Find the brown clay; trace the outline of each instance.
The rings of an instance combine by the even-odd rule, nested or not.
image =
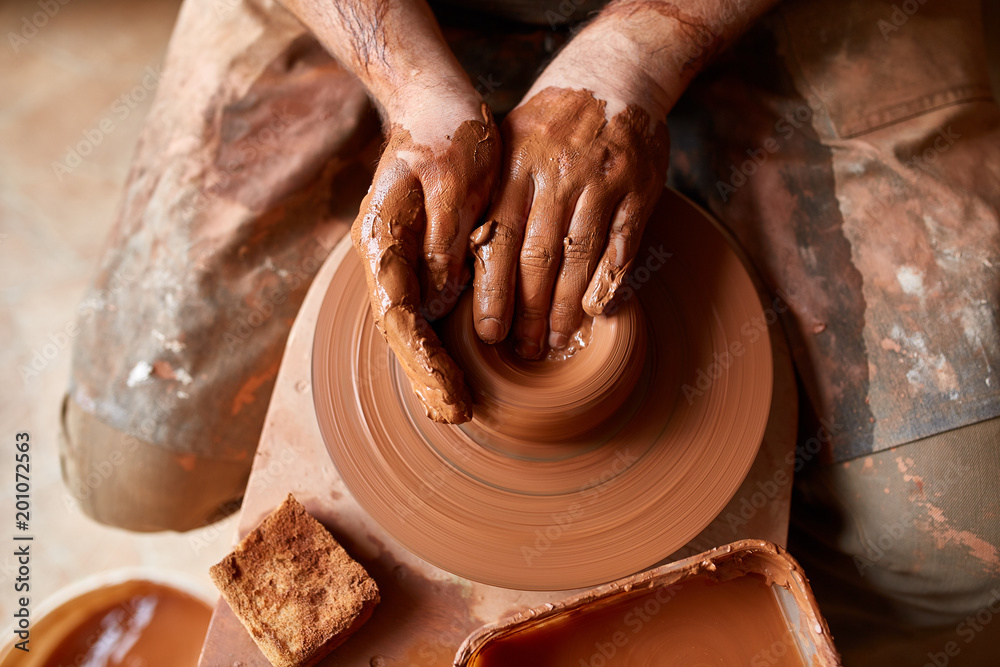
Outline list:
[[[525,610],[478,630],[466,639],[455,660],[456,667],[490,667],[498,665],[573,667],[580,665],[759,665],[833,667],[841,665],[826,623],[822,616],[802,568],[781,547],[759,540],[745,540],[717,548],[541,607]]]
[[[436,315],[449,311],[458,293],[467,235],[475,221],[467,213],[484,208],[497,158],[497,132],[487,107],[482,105],[482,122],[465,121],[457,130],[447,146],[440,150],[415,143],[406,129],[394,128],[352,231],[352,239],[362,259],[375,322],[402,365],[429,418],[444,423],[463,423],[471,418],[471,402],[461,369],[452,361],[421,313],[421,294],[426,294],[423,306]]]
[[[475,258],[475,329],[484,341],[493,343],[505,338],[513,320],[518,353],[529,359],[543,354],[547,340],[560,349],[580,325],[584,311],[591,316],[603,313],[627,276],[638,250],[643,228],[662,190],[669,154],[667,127],[634,104],[610,116],[605,104],[590,91],[548,87],[534,95],[508,115],[503,128],[505,163],[499,191],[482,227],[472,237]]]
[[[548,590],[593,585],[638,571],[666,557],[705,527],[735,493],[756,454],[768,415],[772,378],[770,348],[766,335],[748,338],[743,329],[764,318],[754,287],[742,264],[701,211],[676,195],[668,194],[652,218],[637,258],[635,280],[619,287],[622,308],[594,322],[590,345],[559,364],[587,366],[587,352],[623,365],[607,377],[628,377],[628,356],[599,352],[619,340],[619,334],[604,340],[603,326],[613,330],[629,317],[646,323],[646,351],[632,392],[606,423],[577,438],[526,439],[520,423],[538,418],[538,406],[562,396],[598,395],[604,390],[579,386],[598,374],[594,369],[585,376],[540,372],[524,379],[519,400],[507,397],[461,427],[428,422],[404,372],[370,320],[364,268],[354,255],[347,255],[334,272],[317,321],[313,352],[313,390],[320,431],[342,478],[360,505],[394,538],[425,560],[466,578],[515,589]],[[540,389],[548,379],[557,379],[561,386]],[[486,385],[477,380],[478,399]],[[716,376],[706,385],[701,379],[707,374]]]
[[[718,664],[733,665],[750,664],[751,658],[785,639],[786,627],[775,599],[762,576],[749,575],[722,583],[699,577],[678,585],[658,599],[655,592],[582,614],[573,621],[557,622],[509,637],[484,650],[471,664],[477,667],[498,667],[508,665],[562,667],[577,667],[580,663],[589,664],[595,655],[606,657],[601,663],[610,667],[653,664],[678,665]],[[770,663],[776,667],[804,667],[805,663],[793,645]],[[643,614],[646,608],[659,610],[656,614]]]
[[[630,396],[635,396],[646,357],[646,322],[637,298],[628,300],[614,317],[587,317],[571,342],[563,350],[551,350],[547,358],[539,361],[524,360],[516,354],[510,341],[490,346],[479,339],[473,327],[471,292],[466,292],[445,324],[442,334],[445,344],[464,373],[474,395],[475,417],[464,430],[478,442],[504,442],[509,450],[515,440],[525,449],[534,444],[568,443],[588,441],[600,442],[622,425],[614,419]]]
[[[131,580],[90,591],[61,605],[35,622],[29,653],[13,649],[0,661],[0,665],[28,667],[60,667],[64,665],[102,665],[108,667],[127,667],[140,664],[152,667],[169,667],[195,663],[209,622],[211,611],[206,603],[172,587],[150,581]]]

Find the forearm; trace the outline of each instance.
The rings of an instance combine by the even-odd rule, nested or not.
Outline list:
[[[690,82],[716,54],[734,41],[761,15],[779,0],[690,0],[686,1],[630,0],[614,0],[573,39],[547,69],[527,97],[555,81],[561,81],[561,86],[576,81],[577,87],[591,89],[599,99],[627,100],[641,104],[656,119],[663,119]]]
[[[282,0],[283,4],[307,26],[332,55],[360,79],[390,121],[414,114],[425,101],[436,100],[438,107],[459,107],[479,115],[480,98],[444,40],[433,14],[424,0]]]

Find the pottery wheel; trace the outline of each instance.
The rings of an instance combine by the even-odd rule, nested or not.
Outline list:
[[[630,283],[632,296],[612,315],[594,320],[588,344],[566,361],[521,362],[508,350],[492,350],[475,339],[467,304],[460,303],[443,329],[445,340],[467,372],[475,397],[473,422],[459,426],[440,425],[427,419],[407,380],[373,323],[360,259],[349,251],[335,271],[318,317],[313,354],[313,385],[317,418],[325,444],[346,485],[362,507],[401,544],[420,557],[456,575],[492,585],[525,590],[556,590],[591,586],[637,572],[664,559],[705,528],[733,496],[751,466],[762,439],[771,398],[772,359],[763,310],[748,273],[706,214],[678,194],[667,190],[648,225]],[[575,378],[566,411],[550,409],[560,390],[544,378],[553,374]],[[533,439],[532,418],[563,419],[565,437],[553,438],[551,429]],[[490,392],[490,374],[504,375],[505,391]],[[622,332],[627,329],[636,348],[622,352]],[[612,414],[594,417],[603,404]],[[530,387],[539,386],[537,402]]]

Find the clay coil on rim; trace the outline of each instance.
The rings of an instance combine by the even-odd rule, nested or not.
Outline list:
[[[619,318],[636,317],[645,325],[645,350],[638,376],[620,407],[597,427],[579,436],[530,438],[531,433],[504,425],[528,418],[511,410],[489,423],[478,418],[458,428],[429,421],[371,318],[360,261],[349,251],[336,269],[319,314],[313,350],[313,387],[317,420],[330,455],[356,500],[386,531],[415,554],[456,575],[498,586],[528,590],[559,590],[595,585],[637,572],[664,559],[707,526],[735,493],[755,458],[766,423],[771,396],[772,360],[764,313],[749,275],[705,213],[676,193],[666,191],[648,225],[629,285],[641,308],[626,306],[594,325],[600,331],[622,325]],[[585,381],[574,377],[568,392],[574,396]]]

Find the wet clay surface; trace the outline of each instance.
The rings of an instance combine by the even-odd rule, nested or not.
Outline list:
[[[537,666],[558,667],[577,667],[581,664],[591,664],[597,655],[605,659],[599,663],[609,666],[664,665],[744,665],[786,638],[787,627],[774,595],[763,576],[748,575],[720,583],[701,576],[651,593],[561,619],[497,640],[468,663],[475,667]],[[792,646],[767,664],[779,667],[801,667],[806,664]]]
[[[429,418],[445,423],[463,423],[471,418],[471,403],[461,370],[448,356],[421,311],[421,294],[430,311],[448,311],[460,284],[466,237],[475,221],[461,218],[459,211],[482,209],[491,188],[481,181],[491,178],[497,157],[497,131],[486,106],[482,106],[483,122],[467,121],[460,126],[446,147],[439,149],[417,144],[403,128],[394,128],[351,235],[362,261],[376,326],[394,350]]]
[[[761,540],[742,540],[569,597],[557,603],[525,610],[480,629],[465,640],[454,661],[457,667],[487,667],[495,665],[690,665],[769,665],[833,667],[841,664],[828,628],[801,567],[782,548]]]
[[[772,362],[767,338],[746,339],[740,329],[763,314],[754,287],[738,258],[700,212],[672,194],[664,202],[646,236],[629,292],[641,308],[624,307],[607,317],[611,328],[630,317],[645,319],[647,345],[635,391],[614,414],[622,419],[600,437],[580,437],[546,443],[508,437],[504,429],[537,415],[536,406],[525,407],[534,388],[526,383],[521,402],[496,406],[494,424],[440,425],[426,419],[404,373],[372,323],[362,265],[353,257],[345,257],[334,273],[317,321],[312,364],[316,416],[330,454],[352,495],[387,532],[421,558],[468,579],[523,590],[555,590],[591,585],[621,577],[660,561],[700,532],[729,501],[756,456],[770,405]],[[579,392],[590,377],[555,375],[563,389],[549,387],[549,396]],[[602,343],[591,342],[591,352],[618,341],[617,335]],[[585,362],[586,348],[563,363]],[[589,387],[583,392],[600,396],[605,388]]]
[[[148,667],[172,667],[195,664],[210,620],[211,610],[204,602],[173,588],[148,581],[134,580],[89,592],[64,604],[34,624],[31,645],[30,652],[13,651],[0,664],[25,667],[61,667],[65,665],[93,665],[97,667],[132,667],[139,664]]]
[[[488,346],[479,339],[473,327],[471,292],[467,291],[443,327],[442,335],[448,349],[464,372],[474,395],[475,413],[473,421],[465,427],[465,432],[478,442],[491,442],[507,451],[525,454],[537,449],[540,455],[551,454],[554,445],[562,443],[568,454],[582,443],[590,442],[597,446],[622,426],[623,419],[632,415],[626,404],[631,399],[640,400],[645,388],[639,378],[649,381],[649,375],[643,373],[647,342],[647,324],[638,299],[629,299],[614,317],[588,317],[567,348],[550,351],[546,360],[526,361],[516,354],[511,340]]]
[[[383,601],[366,625],[320,664],[330,665],[450,667],[463,638],[480,626],[513,613],[563,599],[566,594],[502,589],[454,576],[416,556],[389,535],[355,499],[332,462],[314,414],[313,347],[317,319],[329,284],[347,257],[357,263],[355,249],[346,242],[337,247],[318,275],[291,332],[242,509],[236,541],[249,532],[292,491],[378,583]],[[774,327],[770,327],[774,357],[775,390],[761,449],[748,476],[721,515],[665,563],[739,538],[762,537],[780,544],[784,543],[791,485],[783,482],[764,510],[745,513],[761,487],[792,471],[783,461],[792,450],[795,430],[795,393],[789,360]],[[268,663],[224,601],[217,605],[199,664],[203,667],[267,667]],[[672,193],[664,196],[677,220],[685,224],[687,203]],[[428,479],[427,493],[435,488],[437,479]],[[643,289],[638,281],[630,289]],[[370,324],[370,312],[363,315]]]

